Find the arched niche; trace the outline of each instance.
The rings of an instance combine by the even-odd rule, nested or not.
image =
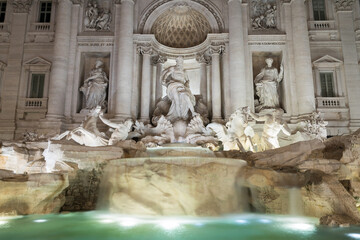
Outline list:
[[[154,23],[162,13],[180,3],[185,3],[189,5],[189,6],[203,15],[211,25],[212,33],[221,33],[224,28],[224,22],[220,12],[213,4],[208,1],[198,0],[157,0],[150,4],[149,6],[144,12],[141,17],[138,28],[138,32],[144,34],[151,34],[151,29]]]

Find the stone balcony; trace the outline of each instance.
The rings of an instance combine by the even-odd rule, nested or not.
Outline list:
[[[317,97],[317,107],[320,108],[346,108],[346,101],[344,97]]]
[[[335,21],[333,20],[328,20],[324,21],[308,21],[308,25],[309,33],[310,40],[317,41],[323,41],[334,40],[338,39],[339,36],[338,31],[336,28]]]
[[[46,114],[47,110],[47,106],[48,98],[21,98],[19,102],[19,106],[17,110],[17,118],[20,119],[32,120],[37,119],[44,118]]]
[[[335,28],[335,21],[333,20],[328,20],[324,21],[308,21],[308,24],[309,30],[334,30]]]
[[[54,38],[54,24],[52,23],[39,23],[35,22],[30,25],[30,29],[29,29],[27,41],[30,42],[53,42]]]

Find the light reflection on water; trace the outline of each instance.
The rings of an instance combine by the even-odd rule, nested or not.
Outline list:
[[[56,215],[32,215],[19,218],[0,218],[0,239],[33,239],[39,240],[60,239],[73,240],[96,240],[141,239],[158,240],[162,239],[211,240],[225,240],[230,239],[243,240],[266,240],[302,240],[306,239],[317,240],[348,240],[360,239],[360,227],[340,228],[330,228],[317,226],[319,220],[312,218],[307,218],[252,214],[248,215],[234,215],[215,218],[173,217],[142,217],[126,216],[101,212],[86,212],[84,213],[75,213]]]

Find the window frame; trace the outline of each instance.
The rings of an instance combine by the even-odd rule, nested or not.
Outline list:
[[[31,72],[30,77],[27,98],[35,98],[39,99],[44,98],[45,89],[45,85],[46,73],[42,72]],[[37,87],[37,96],[32,96],[33,91],[33,84],[34,76],[38,75],[36,76],[42,76],[43,78],[37,80],[42,80],[42,92],[43,93],[39,94],[39,84]],[[40,95],[42,96],[39,96]]]
[[[343,63],[342,61],[328,55],[326,55],[313,62],[314,70],[314,76],[316,93],[316,97],[323,98],[328,98],[326,97],[322,97],[321,90],[321,80],[320,73],[332,73],[333,75],[333,84],[334,96],[332,97],[343,97],[345,96],[343,79]]]
[[[334,72],[332,71],[321,71],[319,72],[320,76],[320,93],[321,97],[325,98],[330,97],[336,97],[335,91],[336,93],[334,78]],[[325,86],[326,92],[323,92],[323,83],[322,74],[325,78]],[[328,82],[330,82],[331,80],[331,92],[329,92]],[[328,79],[327,76],[331,76],[331,79]],[[328,96],[331,95],[333,96]]]
[[[38,7],[37,22],[40,23],[51,23],[52,21],[53,5],[52,1],[47,1],[43,0],[45,1],[39,1]],[[43,12],[42,9],[42,4],[46,4],[46,8]],[[45,18],[42,22],[41,19],[42,15],[40,14],[44,14]],[[47,18],[46,19],[46,14],[50,14],[49,15],[48,21],[45,21]],[[48,8],[47,4],[51,4],[50,9],[49,11]]]
[[[4,14],[3,21],[1,21],[0,22],[1,23],[5,23],[6,19],[8,6],[7,1],[2,1],[4,0],[0,1],[0,20],[1,20],[1,14]],[[2,4],[5,4],[5,10],[3,11],[1,10]]]

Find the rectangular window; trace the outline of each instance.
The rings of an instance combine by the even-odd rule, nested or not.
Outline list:
[[[5,2],[1,1],[0,4],[0,23],[1,23],[5,22],[5,18],[6,10],[7,2]]]
[[[43,98],[44,89],[45,75],[46,74],[32,74],[31,77],[30,94],[29,98]]]
[[[40,2],[39,17],[39,22],[42,23],[49,23],[51,20],[51,14],[52,2]]]
[[[321,91],[321,96],[324,97],[335,97],[334,89],[333,78],[333,73],[320,73]]]
[[[314,19],[315,21],[319,21],[326,20],[326,13],[325,4],[325,0],[312,0],[313,10]]]

